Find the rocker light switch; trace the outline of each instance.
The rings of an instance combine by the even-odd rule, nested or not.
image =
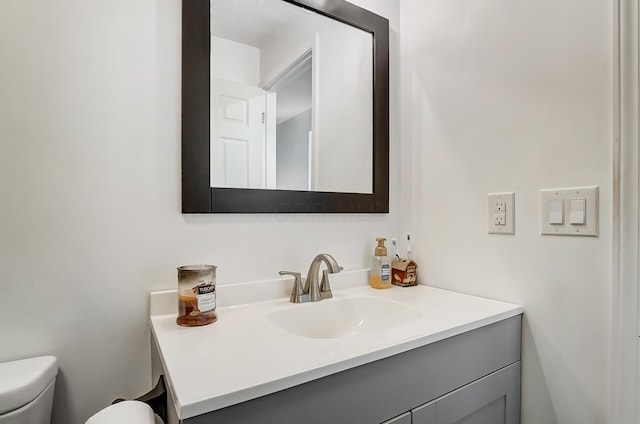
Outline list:
[[[564,220],[564,203],[562,199],[553,199],[549,201],[549,224],[556,225],[562,225]]]
[[[599,232],[598,227],[598,186],[586,186],[582,187],[549,189],[540,190],[540,231],[542,235],[565,236],[583,236],[598,237]]]
[[[570,202],[571,206],[570,217],[570,224],[575,225],[584,225],[585,223],[586,199],[582,198],[572,198]]]

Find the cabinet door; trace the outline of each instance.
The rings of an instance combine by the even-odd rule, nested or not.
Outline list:
[[[381,424],[412,424],[412,419],[411,414],[412,413],[408,412],[406,413],[401,415],[384,422],[384,423]]]
[[[412,424],[520,424],[520,362],[517,362],[452,392],[440,398],[412,410]]]

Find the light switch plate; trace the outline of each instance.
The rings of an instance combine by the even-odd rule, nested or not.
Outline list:
[[[542,235],[588,236],[594,237],[598,237],[598,186],[588,186],[586,187],[581,187],[554,189],[545,189],[540,191],[540,231]],[[584,199],[586,208],[584,216],[584,224],[572,224],[570,218],[572,215],[572,200],[577,199]],[[563,208],[564,218],[561,224],[550,224],[550,200],[559,200],[563,202]]]
[[[515,192],[507,192],[505,193],[492,193],[488,194],[488,234],[514,234],[515,230]]]

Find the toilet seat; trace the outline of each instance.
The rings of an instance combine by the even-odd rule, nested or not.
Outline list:
[[[58,370],[56,357],[51,356],[38,357],[20,360],[10,362],[0,363],[0,416],[23,407],[38,397],[50,384],[56,378]]]
[[[121,423],[150,424],[163,423],[154,413],[152,409],[145,403],[137,401],[122,401],[105,408],[97,413],[87,420],[85,424],[117,424]]]

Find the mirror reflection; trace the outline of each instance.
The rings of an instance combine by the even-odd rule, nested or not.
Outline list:
[[[211,187],[221,187],[363,193],[373,193],[373,41],[370,33],[280,0],[211,0]]]

